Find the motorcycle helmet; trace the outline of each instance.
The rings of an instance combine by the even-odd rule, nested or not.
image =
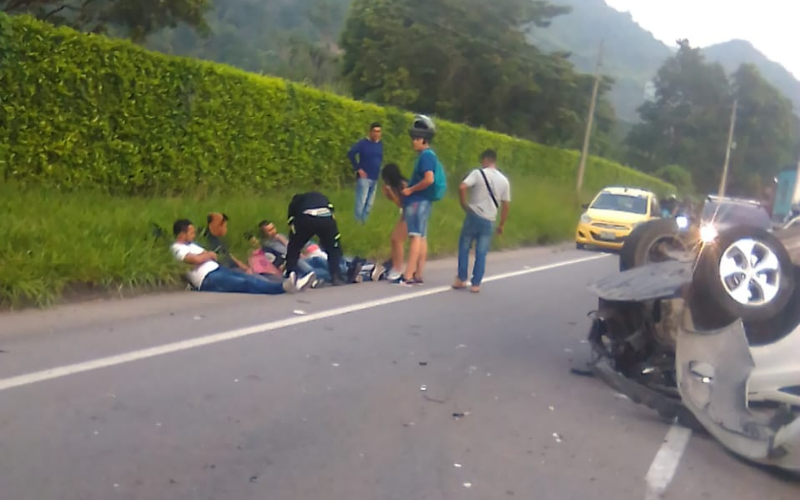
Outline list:
[[[409,135],[413,138],[422,138],[429,142],[433,138],[436,132],[435,126],[432,120],[428,117],[424,115],[419,114],[414,116],[414,120],[412,126],[409,130]]]

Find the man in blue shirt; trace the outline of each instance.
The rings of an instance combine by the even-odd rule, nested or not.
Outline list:
[[[358,223],[365,224],[374,203],[383,157],[383,144],[381,140],[381,123],[373,122],[370,127],[369,136],[354,144],[348,152],[348,156],[357,175],[357,181],[355,197],[355,218]]]
[[[403,212],[410,238],[408,263],[404,275],[389,278],[392,282],[406,286],[410,286],[423,283],[422,274],[427,256],[427,227],[435,197],[436,187],[434,183],[437,164],[437,158],[430,145],[435,133],[435,126],[431,119],[423,115],[417,115],[409,132],[412,142],[412,146],[418,155],[408,187],[403,190]]]

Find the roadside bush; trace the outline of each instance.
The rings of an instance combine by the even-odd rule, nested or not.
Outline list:
[[[411,113],[355,101],[278,79],[247,73],[224,65],[149,52],[129,42],[54,27],[29,17],[0,15],[0,109],[0,175],[28,186],[44,186],[61,190],[100,189],[112,194],[141,195],[173,194],[188,191],[279,190],[288,186],[339,186],[352,179],[345,150],[363,134],[370,121],[383,122],[386,158],[409,170],[413,157],[407,134]],[[481,151],[490,146],[498,151],[503,169],[512,174],[530,174],[566,185],[574,181],[578,152],[565,151],[440,120],[436,149],[452,177],[476,164]],[[586,188],[593,191],[609,183],[626,183],[663,191],[670,187],[661,181],[605,160],[591,157],[586,172]]]

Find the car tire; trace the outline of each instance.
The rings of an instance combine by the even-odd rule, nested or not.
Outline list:
[[[585,245],[580,243],[576,243],[576,249],[578,250],[582,250],[586,249],[586,247]]]
[[[779,239],[764,229],[751,226],[738,226],[719,234],[713,243],[705,244],[698,257],[691,285],[690,298],[692,309],[701,309],[702,322],[706,328],[722,328],[740,318],[745,324],[769,321],[779,315],[791,299],[796,285],[793,263],[788,252]],[[752,259],[758,259],[756,266],[751,263]],[[756,275],[763,276],[763,280],[756,279]]]
[[[648,264],[651,247],[657,242],[668,239],[680,244],[681,248],[686,249],[686,244],[680,236],[674,219],[656,219],[644,223],[635,228],[626,239],[620,251],[619,268],[621,272]]]

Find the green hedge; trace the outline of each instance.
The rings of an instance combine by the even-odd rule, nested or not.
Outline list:
[[[274,78],[252,74],[222,65],[150,52],[128,42],[53,27],[26,16],[8,17],[0,12],[0,168],[4,178],[25,185],[43,186],[65,190],[97,188],[116,194],[150,195],[209,189],[246,187],[269,191],[292,186],[337,186],[351,178],[346,152],[350,144],[362,137],[371,120],[383,122],[386,160],[396,162],[407,171],[413,158],[407,134],[411,114],[355,101]],[[490,146],[498,150],[503,168],[513,175],[529,174],[563,183],[574,182],[579,153],[560,150],[490,132],[438,120],[440,131],[434,146],[452,176],[459,175],[475,164],[480,151]],[[634,170],[597,158],[589,159],[585,184],[589,191],[611,183],[633,184],[662,191],[671,186]]]

